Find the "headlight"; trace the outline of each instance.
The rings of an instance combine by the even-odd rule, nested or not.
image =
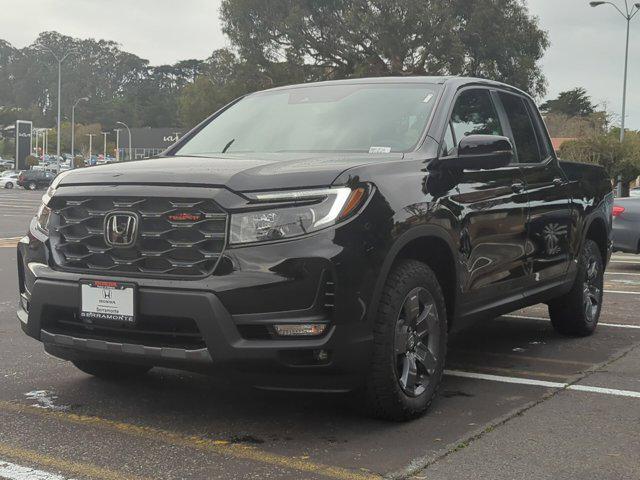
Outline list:
[[[48,235],[48,226],[51,210],[48,206],[43,203],[39,208],[36,214],[36,227],[43,233]]]
[[[250,196],[257,203],[278,202],[278,207],[239,213],[231,215],[230,243],[235,244],[269,241],[296,237],[331,226],[351,215],[362,203],[367,192],[363,187],[352,189],[348,187],[286,192],[258,193]]]
[[[33,225],[36,231],[31,233],[36,234],[39,239],[43,240],[42,236],[44,235],[44,237],[48,236],[48,227],[51,211],[51,209],[47,206],[56,189],[50,186],[47,191],[42,198],[42,203],[38,209],[35,216]]]

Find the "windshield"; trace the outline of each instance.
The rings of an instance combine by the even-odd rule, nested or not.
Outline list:
[[[435,103],[440,86],[431,84],[334,84],[302,87],[256,93],[244,98],[213,120],[176,152],[182,155],[206,155],[226,153],[321,152],[359,152],[378,153],[403,152],[413,149],[420,139]]]

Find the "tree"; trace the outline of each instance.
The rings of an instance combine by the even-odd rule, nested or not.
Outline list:
[[[551,114],[557,114],[564,115],[568,117],[585,117],[595,113],[595,105],[592,104],[591,99],[584,88],[580,87],[570,90],[561,92],[556,99],[548,100],[539,107],[544,113]]]
[[[615,183],[620,175],[623,185],[623,196],[628,196],[629,183],[637,178],[640,174],[640,132],[629,132],[625,139],[624,143],[620,143],[619,138],[615,131],[612,130],[605,134],[586,137],[564,143],[560,149],[560,157],[564,160],[576,161],[588,163],[594,163],[604,167],[610,179]]]
[[[276,84],[281,83],[283,71],[303,81],[373,75],[470,75],[500,80],[517,86],[535,95],[542,95],[545,90],[545,80],[538,63],[548,45],[547,34],[538,27],[537,19],[531,17],[524,3],[517,0],[352,0],[222,0],[221,11],[223,29],[237,48],[242,59],[256,66]]]
[[[33,166],[37,166],[39,163],[39,159],[36,157],[32,155],[28,155],[25,159],[25,162],[28,168],[32,168]]]
[[[571,117],[561,113],[551,113],[545,114],[544,119],[551,137],[560,138],[574,138],[597,135],[602,135],[607,132],[610,124],[610,115],[605,112],[596,112],[586,116],[577,116]]]
[[[202,74],[196,78],[195,82],[184,87],[181,91],[178,103],[178,108],[180,123],[185,126],[192,127],[229,102],[249,92],[273,86],[272,79],[263,74],[248,62],[241,60],[238,56],[228,49],[220,49],[213,52],[211,56],[205,61],[202,67]]]

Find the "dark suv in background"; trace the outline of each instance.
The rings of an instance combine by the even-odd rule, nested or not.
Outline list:
[[[18,177],[17,184],[25,189],[34,190],[45,188],[50,185],[55,177],[55,174],[51,172],[42,170],[24,170],[26,171],[21,171]]]
[[[43,204],[18,248],[20,295],[19,319],[26,334],[43,342],[46,351],[93,375],[116,378],[142,374],[157,365],[205,372],[232,371],[259,387],[316,391],[363,391],[366,408],[376,416],[402,420],[421,414],[430,404],[443,374],[448,333],[472,321],[486,319],[540,302],[548,303],[552,325],[564,335],[590,335],[596,328],[603,296],[603,273],[611,250],[611,186],[600,167],[559,163],[534,102],[524,93],[507,85],[478,79],[413,77],[348,80],[278,88],[241,97],[203,122],[159,158],[76,170],[59,175],[43,199]]]

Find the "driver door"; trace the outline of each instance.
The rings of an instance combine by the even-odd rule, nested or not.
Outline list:
[[[464,170],[460,172],[457,187],[451,191],[450,199],[459,215],[459,255],[464,271],[461,288],[463,313],[469,315],[522,298],[522,293],[527,284],[525,247],[526,235],[527,199],[524,193],[524,177],[516,161],[508,166],[489,170]],[[444,140],[444,155],[456,154],[455,149],[451,149],[446,145],[458,145],[462,137],[473,134],[505,135],[504,122],[495,106],[494,93],[488,89],[474,88],[461,91],[454,103]]]

